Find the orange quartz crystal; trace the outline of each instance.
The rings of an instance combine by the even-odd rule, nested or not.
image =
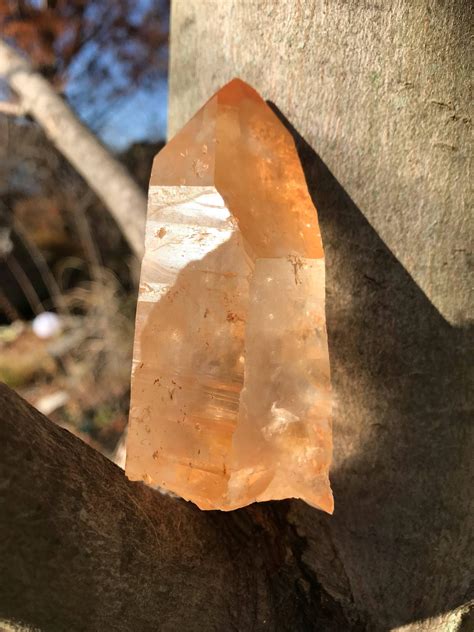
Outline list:
[[[136,324],[126,469],[127,477],[169,490],[205,509],[231,510],[258,501],[296,497],[330,513],[334,506],[328,476],[332,450],[330,373],[325,316],[325,265],[318,220],[291,135],[257,92],[244,82],[236,78],[216,93],[155,158],[150,182],[145,254],[142,266]]]

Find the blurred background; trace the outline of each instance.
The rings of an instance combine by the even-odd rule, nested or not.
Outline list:
[[[136,291],[134,268],[136,261],[113,218],[88,185],[49,141],[41,126],[15,106],[15,96],[4,82],[0,84],[0,378],[52,419],[109,456],[113,456],[127,421]],[[65,100],[79,118],[118,159],[146,193],[152,160],[163,144],[166,132],[169,5],[168,0],[30,0],[18,1],[0,0],[1,39],[22,53]]]

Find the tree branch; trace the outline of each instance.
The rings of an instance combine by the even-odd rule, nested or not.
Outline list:
[[[128,481],[122,470],[67,431],[56,426],[4,385],[0,386],[0,619],[48,631],[103,630],[126,631],[135,630],[186,631],[219,630],[307,630],[327,616],[327,597],[323,602],[305,580],[291,549],[281,514],[285,504],[256,506],[229,513],[199,511],[194,505],[162,495],[142,484]],[[327,619],[343,626],[336,606]],[[324,630],[339,629],[328,625]]]
[[[8,116],[17,117],[22,116],[26,114],[26,112],[21,102],[4,101],[0,101],[0,114]]]
[[[0,75],[4,77],[20,100],[20,108],[34,117],[54,144],[82,176],[106,206],[118,224],[134,253],[140,258],[143,252],[146,197],[124,167],[106,150],[92,133],[78,119],[64,101],[41,75],[33,70],[28,62],[19,55],[12,47],[0,40]]]
[[[238,605],[233,591],[242,591],[242,580],[252,580],[252,572],[244,578],[238,565],[234,564],[212,517],[199,511],[190,504],[171,499],[140,484],[129,482],[120,469],[68,432],[54,425],[5,386],[0,384],[1,507],[0,512],[0,616],[49,630],[146,630],[206,629],[204,618],[215,629],[228,629],[229,621]]]

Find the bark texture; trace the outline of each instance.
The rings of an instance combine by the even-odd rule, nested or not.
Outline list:
[[[132,250],[138,257],[142,257],[144,246],[144,229],[146,205],[145,196],[126,170],[100,143],[97,139],[78,119],[63,100],[43,77],[34,71],[27,62],[8,45],[0,39],[0,76],[4,78],[19,98],[22,112],[28,113],[37,120],[53,143],[82,176],[106,206],[121,229]]]
[[[341,2],[322,0],[175,0],[172,10],[169,135],[173,135],[218,88],[236,75],[253,85],[264,97],[274,102],[330,169],[383,240],[448,322],[464,324],[474,308],[465,274],[472,242],[469,229],[470,184],[469,167],[472,147],[471,62],[470,36],[474,5],[468,0],[372,0],[348,0]]]
[[[54,425],[4,385],[0,385],[0,629],[10,626],[52,632],[164,631],[292,631],[313,629],[313,623],[327,630],[344,630],[348,625],[339,605],[320,589],[299,558],[304,544],[284,518],[289,505],[261,505],[230,513],[202,512],[193,505],[127,480],[122,470],[65,430]]]
[[[238,75],[268,99],[293,131],[320,219],[327,264],[327,315],[331,364],[337,403],[334,419],[335,459],[332,475],[336,514],[332,518],[294,501],[287,518],[306,542],[302,559],[324,589],[341,605],[347,617],[376,630],[411,629],[469,629],[467,610],[472,597],[473,535],[473,450],[472,399],[467,382],[472,373],[466,352],[472,343],[472,305],[467,261],[471,243],[468,176],[471,123],[469,105],[469,37],[471,5],[468,1],[358,2],[243,0],[174,0],[172,14],[169,132],[173,135],[217,88]]]
[[[66,432],[54,426],[5,387],[0,392],[0,617],[45,630],[338,630],[470,630],[474,621],[468,610],[472,598],[473,520],[470,492],[473,487],[473,440],[468,351],[471,339],[466,258],[468,245],[467,172],[470,123],[467,98],[468,2],[357,2],[245,0],[177,0],[173,3],[170,129],[175,132],[216,88],[237,74],[254,85],[275,107],[294,134],[319,215],[326,250],[329,345],[337,407],[334,420],[335,460],[332,476],[336,508],[331,518],[298,502],[264,504],[228,514],[198,512],[193,506],[127,481],[120,470]]]

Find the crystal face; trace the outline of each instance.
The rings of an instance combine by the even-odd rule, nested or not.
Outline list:
[[[127,477],[172,491],[204,509],[230,510],[258,501],[296,497],[331,513],[334,507],[328,476],[332,450],[330,374],[325,317],[325,265],[318,220],[291,135],[259,95],[243,81],[235,79],[218,91],[155,158],[150,184],[146,239],[137,311],[126,469]]]

